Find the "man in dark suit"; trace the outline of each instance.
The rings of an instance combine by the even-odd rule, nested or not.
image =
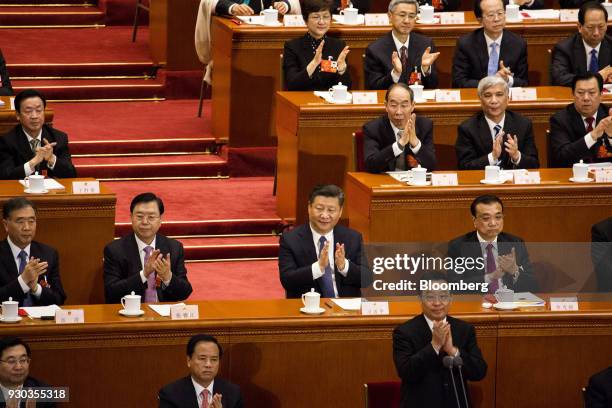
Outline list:
[[[16,337],[5,337],[0,340],[0,408],[10,407],[31,408],[29,407],[46,408],[53,408],[57,405],[53,402],[37,402],[31,399],[20,399],[10,394],[11,390],[26,390],[29,388],[48,388],[48,385],[34,378],[29,376],[29,372],[31,359],[31,350],[27,343]]]
[[[280,239],[279,262],[280,279],[288,298],[299,298],[303,293],[308,292],[313,288],[324,297],[357,297],[361,296],[362,277],[365,273],[365,261],[362,257],[362,237],[358,232],[337,224],[342,212],[344,201],[344,192],[335,185],[316,186],[310,195],[308,204],[309,222],[283,234]]]
[[[272,7],[278,11],[280,15],[288,14],[291,9],[291,6],[288,0],[275,1],[271,0],[219,0],[215,7],[215,14],[227,16],[242,16],[259,15],[262,10]]]
[[[412,32],[416,23],[416,19],[418,12],[418,2],[414,0],[391,0],[388,9],[388,15],[393,30],[369,45],[366,50],[364,63],[365,83],[367,89],[388,89],[391,84],[400,82],[411,83],[411,76],[416,68],[420,83],[426,88],[435,88],[437,84],[437,74],[434,62],[439,57],[439,52],[435,52],[433,40],[420,34]]]
[[[466,282],[487,283],[487,288],[490,293],[494,293],[498,289],[504,287],[519,292],[537,292],[538,285],[534,275],[525,243],[521,238],[502,232],[504,223],[503,204],[498,197],[491,195],[485,195],[476,198],[472,203],[470,209],[475,230],[452,240],[448,246],[448,256],[454,259],[465,258],[476,260],[473,268],[467,268],[462,272],[449,273],[449,281],[456,281],[462,280]]]
[[[483,27],[458,39],[453,59],[452,74],[452,88],[475,88],[483,77],[497,75],[504,79],[510,87],[515,86],[519,87],[528,85],[528,74],[527,45],[524,39],[510,31],[505,29],[505,12],[502,0],[477,0],[473,11]]]
[[[469,400],[467,383],[461,384],[458,369],[453,367],[455,384],[448,369],[443,364],[443,358],[448,357],[460,357],[463,362],[462,374],[465,381],[478,381],[486,377],[487,365],[478,346],[474,327],[467,322],[448,316],[451,299],[450,291],[442,289],[438,290],[429,287],[425,290],[419,290],[422,313],[394,329],[393,336],[393,357],[397,373],[402,380],[400,402],[400,408],[418,407],[437,408],[457,408],[454,386],[460,396],[459,403],[461,407],[466,407],[461,386],[464,386]],[[449,283],[443,273],[427,272],[420,278],[419,289],[423,283],[444,285]]]
[[[579,74],[583,75],[587,72],[599,73],[606,82],[610,82],[612,57],[612,38],[606,34],[607,26],[607,10],[597,2],[590,1],[583,4],[580,8],[578,15],[578,32],[568,38],[561,41],[555,45],[552,51],[552,60],[550,68],[551,81],[553,85],[568,86],[572,85],[574,77]]]
[[[612,116],[609,115],[610,111],[601,101],[603,82],[600,74],[587,73],[574,76],[572,87],[574,102],[555,114],[550,119],[550,138],[552,167],[570,167],[581,160],[588,163],[612,161]]]
[[[202,407],[217,408],[242,408],[244,404],[239,386],[217,377],[220,361],[223,356],[223,350],[215,337],[203,334],[192,336],[187,345],[187,365],[190,371],[190,375],[165,386],[159,391],[159,408],[198,408]]]
[[[55,304],[62,305],[66,298],[60,278],[58,254],[56,250],[46,245],[33,240],[36,232],[36,211],[33,203],[24,198],[19,197],[8,200],[3,206],[3,223],[8,237],[0,243],[0,301],[5,301],[11,298],[22,306],[42,306]]]
[[[538,152],[535,144],[531,120],[517,113],[506,110],[509,96],[508,84],[500,77],[495,75],[483,78],[478,85],[478,94],[483,110],[458,126],[458,135],[455,145],[459,169],[466,170],[484,169],[488,165],[497,165],[504,169],[533,168],[539,168]]]
[[[43,95],[34,90],[24,90],[17,95],[14,101],[17,119],[21,123],[0,138],[0,179],[21,179],[32,174],[45,170],[50,177],[67,178],[76,177],[76,171],[72,163],[68,145],[68,139],[66,134],[44,124],[46,101]]]
[[[585,397],[585,408],[609,408],[612,404],[612,366],[611,366],[593,375],[589,380]]]
[[[612,292],[612,217],[593,225],[591,230],[592,240],[591,250],[592,260],[598,283],[598,290],[602,292]]]
[[[122,297],[133,292],[144,297],[144,302],[149,303],[185,300],[192,293],[192,288],[187,278],[187,273],[184,263],[184,251],[181,243],[157,233],[161,225],[164,208],[163,201],[153,193],[142,193],[133,198],[130,207],[132,225],[134,233],[109,243],[104,250],[104,274],[105,296],[106,303],[119,303]]]
[[[0,52],[0,95],[13,95],[13,91],[5,60],[1,51]]]
[[[390,86],[385,96],[385,107],[387,114],[364,125],[364,149],[365,165],[368,172],[377,173],[396,170],[408,170],[419,165],[431,170],[435,169],[436,161],[433,139],[433,124],[431,120],[413,113],[414,107],[413,92],[405,83],[397,83]]]

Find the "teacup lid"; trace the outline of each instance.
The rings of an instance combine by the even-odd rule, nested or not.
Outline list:
[[[574,166],[575,166],[586,167],[584,166],[588,167],[588,164],[584,163],[582,159],[579,162],[574,164]]]

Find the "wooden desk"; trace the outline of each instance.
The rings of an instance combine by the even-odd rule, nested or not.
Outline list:
[[[500,197],[504,204],[504,230],[519,236],[528,242],[591,242],[590,231],[592,225],[610,216],[612,205],[612,183],[592,183],[578,184],[567,181],[571,175],[571,169],[540,169],[542,185],[518,185],[508,184],[493,186],[480,184],[479,180],[484,179],[484,171],[459,171],[459,187],[411,187],[396,181],[387,175],[375,175],[364,173],[347,173],[346,191],[350,226],[363,233],[365,241],[376,242],[445,242],[474,229],[469,207],[475,197],[485,194],[494,194]]]
[[[229,19],[214,17],[212,30],[214,70],[213,81],[213,134],[219,139],[229,139],[230,148],[272,146],[276,144],[274,100],[274,92],[280,90],[280,56],[285,41],[304,35],[306,30],[302,27],[277,28],[237,25]],[[548,85],[549,50],[559,41],[576,32],[576,24],[544,20],[508,24],[508,28],[521,36],[527,41],[530,73],[529,78],[531,85]],[[441,27],[437,25],[417,25],[415,31],[433,38],[441,54],[436,64],[439,74],[439,88],[447,88],[451,86],[452,59],[457,38],[479,27],[472,13],[466,13],[466,24]],[[364,89],[363,74],[363,54],[370,43],[389,32],[390,27],[347,27],[334,24],[329,33],[344,40],[352,48],[348,58],[349,68],[355,89]]]
[[[413,297],[390,303],[390,316],[363,316],[334,308],[319,316],[306,316],[297,312],[302,303],[298,300],[233,301],[199,302],[200,321],[172,321],[158,316],[147,307],[142,318],[124,318],[118,315],[119,305],[84,305],[86,323],[81,325],[56,325],[51,322],[24,320],[21,324],[3,326],[3,335],[19,335],[32,346],[31,374],[54,385],[70,386],[71,407],[91,406],[93,400],[96,407],[117,407],[156,406],[156,393],[165,384],[186,375],[185,346],[189,337],[197,333],[207,333],[217,336],[225,349],[220,375],[240,385],[248,405],[256,407],[294,408],[313,407],[357,408],[362,406],[362,384],[367,382],[397,379],[392,360],[392,329],[420,312],[420,306]],[[612,340],[612,298],[601,302],[587,301],[580,303],[581,312],[549,312],[543,308],[502,313],[480,308],[481,298],[455,298],[450,313],[475,325],[479,345],[488,364],[488,372],[485,380],[473,384],[474,407],[580,406],[580,388],[586,384],[590,375],[610,365],[608,348]],[[316,384],[316,391],[309,389],[308,384]]]
[[[311,92],[277,92],[278,175],[277,210],[281,218],[305,220],[307,197],[313,186],[322,183],[330,183],[345,186],[344,174],[355,169],[353,161],[352,133],[361,128],[363,124],[384,114],[384,91],[378,91],[378,105],[338,105],[326,103]],[[434,139],[439,170],[456,169],[455,143],[458,125],[482,109],[475,89],[461,89],[462,103],[437,103],[433,101],[417,104],[416,113],[432,119],[434,123]],[[546,168],[548,159],[546,131],[549,127],[549,117],[573,101],[570,88],[561,87],[537,87],[538,101],[527,102],[523,101],[510,102],[509,109],[519,113],[531,119],[534,127],[534,133],[541,166]]]
[[[13,97],[7,96],[0,96],[0,100],[5,103],[0,107],[0,135],[2,135],[10,130],[19,123],[16,118],[15,111],[11,108],[10,99]],[[45,110],[45,123],[52,124],[53,120],[54,114],[53,110],[48,106]]]
[[[53,247],[59,251],[60,273],[63,286],[67,296],[66,303],[71,304],[104,303],[102,269],[103,247],[114,238],[114,227],[116,196],[102,184],[100,195],[72,195],[72,180],[94,180],[92,179],[62,179],[57,181],[65,186],[66,190],[52,190],[47,194],[35,195],[25,194],[23,186],[16,180],[0,181],[0,206],[12,197],[23,196],[31,200],[37,207],[37,228],[35,240]],[[3,240],[6,234],[3,228],[0,236]]]

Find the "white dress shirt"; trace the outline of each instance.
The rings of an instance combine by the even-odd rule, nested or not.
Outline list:
[[[22,276],[19,274],[18,279],[20,286],[25,294],[30,293],[38,299],[42,293],[42,287],[37,283],[35,291],[31,292],[30,288],[25,282]],[[11,250],[18,272],[20,265],[21,261],[19,257],[19,253],[23,250],[17,246],[11,241],[10,237],[7,237],[7,241]],[[30,253],[31,244],[29,244],[23,249],[26,253],[28,261],[30,259],[31,251]]]
[[[497,50],[500,61],[502,61],[501,56],[501,46],[503,35],[503,30],[499,37],[495,40],[491,39],[485,32],[484,35],[487,48],[487,52],[490,57],[491,49],[491,44],[495,42],[497,45]],[[510,74],[508,80],[508,87],[512,87],[514,82],[513,79],[513,74]],[[498,70],[499,72],[499,67]]]
[[[599,61],[599,54],[600,56],[599,49],[600,51],[601,42],[595,47],[590,47],[583,39],[583,42],[586,54],[587,70],[588,71],[590,67],[591,52],[594,48],[596,51],[596,55]],[[606,78],[604,78],[604,83],[606,80]]]
[[[332,279],[335,298],[338,297],[338,292],[336,283],[334,269],[335,271],[334,256],[335,251],[334,244],[334,239],[333,230],[324,235],[329,245],[328,255],[329,261],[329,265],[332,270]],[[321,269],[317,260],[313,263],[311,267],[313,279],[314,280],[318,279],[323,276],[325,271]],[[317,258],[318,260],[320,252],[319,247],[319,240],[322,235],[317,232],[309,225],[312,233],[314,246],[316,251]],[[346,258],[344,269],[338,269],[339,273],[346,277],[349,269],[349,260]]]
[[[202,393],[205,389],[208,390],[208,406],[210,407],[212,403],[213,394],[214,378],[211,382],[208,387],[203,387],[196,381],[191,377],[192,382],[195,389],[197,399],[198,403],[198,407],[202,407],[203,398]]]
[[[30,144],[32,140],[37,139],[38,141],[38,147],[42,146],[42,129],[41,129],[36,137],[31,136],[26,130],[22,128],[27,138],[28,142],[28,143],[31,147],[31,144]],[[27,177],[32,174],[34,173],[29,164],[29,162],[24,163],[24,168],[25,176]],[[56,159],[54,162],[53,160],[53,165],[52,167],[48,161],[47,166],[52,171],[56,163]]]

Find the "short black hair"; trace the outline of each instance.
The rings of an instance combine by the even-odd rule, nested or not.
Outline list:
[[[333,4],[334,4],[333,0],[303,0],[301,3],[301,10],[304,21],[307,22],[308,18],[310,14],[326,10],[333,14]]]
[[[445,273],[438,271],[425,271],[419,278],[419,282],[422,281],[430,281],[428,282],[437,281],[443,281],[447,283],[449,282],[449,281]],[[420,297],[422,293],[422,292],[420,283],[418,283],[417,286],[417,292]]]
[[[32,89],[27,89],[20,92],[15,96],[14,101],[14,106],[16,111],[20,113],[21,103],[25,100],[30,98],[37,97],[41,99],[43,103],[43,107],[47,108],[46,107],[46,99],[39,91]]]
[[[396,82],[398,83],[393,83],[387,90],[385,94],[385,102],[389,101],[388,100],[388,97],[391,91],[397,87],[407,90],[410,95],[410,98],[411,102],[414,102],[414,95],[413,91],[406,83],[402,82]]]
[[[586,71],[588,72],[584,73],[583,73],[575,75],[572,81],[572,93],[574,93],[576,88],[577,82],[580,81],[590,80],[594,78],[597,80],[598,86],[600,93],[603,91],[604,82],[603,79],[599,73],[594,73]]]
[[[8,220],[13,212],[20,209],[30,207],[36,212],[36,208],[33,202],[25,198],[21,197],[16,197],[11,199],[10,199],[3,204],[3,219]]]
[[[608,14],[606,8],[601,5],[599,1],[589,1],[582,4],[579,10],[578,15],[578,21],[580,25],[584,25],[586,15],[589,10],[599,10],[604,13],[604,17],[606,22],[608,21]]]
[[[340,207],[343,207],[345,197],[343,190],[339,187],[332,184],[326,185],[317,185],[311,192],[309,196],[308,203],[312,204],[317,196],[329,197],[338,199]]]
[[[192,336],[189,340],[187,344],[186,351],[188,357],[191,358],[194,352],[196,347],[199,342],[208,342],[216,344],[218,348],[219,352],[219,358],[223,357],[223,350],[217,339],[214,336],[205,334],[199,334]]]
[[[476,209],[477,205],[482,204],[487,204],[498,203],[500,204],[502,208],[502,213],[504,207],[502,202],[500,198],[494,195],[482,195],[473,200],[473,201],[470,206],[470,209],[472,216],[476,217]]]
[[[477,19],[478,19],[482,18],[482,14],[481,3],[483,0],[475,0],[474,3],[474,13]],[[504,1],[503,0],[499,0],[502,2],[502,6],[504,5]]]
[[[6,349],[17,346],[22,345],[26,349],[26,353],[29,358],[31,356],[31,352],[30,348],[27,343],[26,343],[20,338],[11,336],[7,337],[0,338],[0,357]]]
[[[157,203],[160,215],[163,215],[164,211],[164,205],[162,199],[151,192],[146,192],[138,195],[134,197],[130,205],[130,213],[133,213],[135,206],[141,203],[146,203],[155,201]]]

